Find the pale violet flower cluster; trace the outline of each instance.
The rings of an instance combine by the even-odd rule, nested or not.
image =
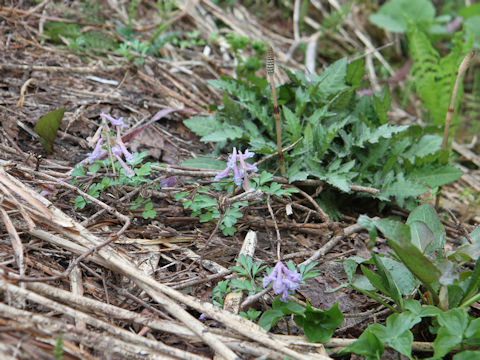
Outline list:
[[[234,178],[234,183],[238,186],[243,183],[245,189],[249,188],[248,183],[248,176],[247,171],[251,171],[256,172],[258,171],[256,164],[251,164],[246,162],[245,160],[253,157],[254,153],[248,151],[248,148],[243,155],[241,151],[236,152],[238,150],[234,147],[231,155],[229,155],[227,166],[224,170],[220,172],[215,176],[214,180],[218,181],[229,176],[230,170],[234,171],[233,172]]]
[[[120,128],[125,126],[122,118],[116,119],[111,116],[107,114],[102,113],[100,116],[104,119],[110,121],[111,124],[117,128],[116,145],[112,147],[112,153],[116,158],[119,162],[124,170],[127,177],[131,177],[135,175],[133,169],[126,164],[122,157],[122,154],[125,159],[127,163],[132,163],[136,160],[135,155],[131,153],[127,150],[125,145],[122,140],[120,133]],[[103,139],[100,135],[96,144],[93,152],[88,154],[88,158],[89,163],[106,157],[108,153],[102,146]],[[94,137],[99,136],[103,125],[102,125],[97,133]]]
[[[302,281],[302,275],[296,271],[292,271],[287,268],[280,260],[269,275],[264,277],[263,282],[264,289],[272,283],[273,283],[272,287],[276,295],[281,295],[280,300],[283,302],[287,302],[287,296],[294,293],[298,286]]]

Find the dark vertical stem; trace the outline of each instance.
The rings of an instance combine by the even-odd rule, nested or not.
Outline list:
[[[273,48],[269,47],[267,54],[266,64],[267,76],[269,82],[271,87],[273,104],[273,113],[275,121],[276,127],[276,133],[278,154],[280,165],[281,173],[283,176],[286,174],[282,146],[281,123],[280,116],[280,112],[278,104],[275,83],[274,79],[275,65],[275,58]]]

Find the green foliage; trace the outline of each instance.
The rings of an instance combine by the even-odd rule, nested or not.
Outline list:
[[[363,185],[381,190],[380,194],[370,196],[388,202],[392,200],[401,206],[414,204],[413,199],[433,188],[452,182],[461,176],[462,172],[448,163],[448,152],[441,152],[441,136],[430,132],[436,129],[423,129],[417,126],[387,125],[387,112],[391,101],[387,88],[383,93],[370,97],[359,97],[354,90],[362,86],[363,64],[360,60],[347,65],[346,59],[341,59],[325,69],[321,75],[311,75],[309,79],[299,72],[293,73],[286,69],[291,81],[277,88],[278,101],[281,106],[284,147],[299,140],[296,146],[285,155],[287,174],[290,182],[312,178],[322,179],[337,192],[350,193],[350,185]],[[249,75],[241,79],[224,77],[220,80],[211,80],[209,84],[224,91],[224,105],[217,110],[216,116],[190,118],[184,122],[187,127],[200,136],[203,142],[215,142],[220,149],[228,142],[229,146],[246,147],[260,154],[273,154],[277,152],[274,121],[272,113],[271,91],[266,80]],[[324,196],[322,206],[334,208],[338,195]],[[272,171],[278,166],[275,158],[262,164],[265,169]]]
[[[471,38],[465,42],[462,33],[458,33],[453,38],[451,52],[442,59],[433,47],[427,35],[415,27],[411,27],[407,33],[410,53],[414,62],[411,69],[411,74],[413,77],[416,91],[423,103],[423,105],[428,111],[428,121],[436,126],[440,126],[444,124],[459,66],[466,53],[471,50],[472,44]],[[457,94],[455,110],[458,110],[458,104],[462,100],[463,88],[461,84]],[[458,111],[454,111],[453,124],[458,123]]]
[[[411,330],[415,325],[420,323],[423,318],[431,318],[432,325],[427,330],[435,337],[433,344],[434,352],[432,360],[442,359],[453,349],[457,346],[463,347],[468,346],[475,348],[470,350],[463,350],[455,355],[453,359],[471,359],[476,358],[480,351],[474,349],[480,345],[480,319],[475,319],[469,316],[465,308],[456,308],[444,312],[435,307],[427,305],[421,305],[417,300],[407,299],[405,304],[406,308],[405,312],[392,314],[387,318],[385,326],[380,324],[369,325],[359,338],[351,345],[341,350],[338,355],[353,353],[364,356],[368,359],[380,359],[384,351],[384,343],[410,359],[413,359],[412,352],[413,334]]]
[[[61,331],[55,343],[55,346],[53,350],[53,356],[58,360],[63,360],[63,349],[64,343],[63,334]]]
[[[282,302],[277,296],[272,305],[272,309],[264,312],[260,318],[258,324],[268,331],[282,318],[289,315],[294,314],[294,320],[297,325],[302,328],[307,338],[311,342],[318,342],[325,343],[332,337],[334,330],[343,323],[344,319],[343,315],[338,308],[338,303],[334,304],[329,310],[324,311],[313,309],[308,302],[306,307],[293,302]]]
[[[378,273],[373,272],[361,264],[361,270],[369,282],[355,274],[356,267],[365,260],[355,258],[345,261],[344,266],[350,285],[356,289],[377,300],[382,297],[381,303],[393,301],[397,306],[396,310],[386,304],[395,311],[405,311],[403,296],[408,295],[420,283],[429,294],[427,298],[429,303],[438,307],[443,310],[453,309],[457,307],[467,307],[479,298],[480,274],[480,243],[473,232],[471,236],[476,240],[473,244],[467,243],[459,247],[456,251],[445,254],[444,249],[446,232],[433,208],[429,205],[422,205],[412,211],[405,224],[398,221],[385,219],[377,220],[372,220],[363,216],[359,222],[368,226],[371,231],[373,226],[384,234],[395,254],[395,259],[383,258],[373,253],[372,257]],[[466,268],[462,269],[461,265],[472,260],[476,262],[473,271]],[[384,266],[385,260],[396,266]]]
[[[53,43],[62,44],[65,40],[67,43],[69,48],[76,52],[81,51],[86,51],[94,49],[101,50],[112,50],[116,48],[116,42],[111,36],[103,32],[91,30],[83,31],[82,26],[77,24],[51,21],[53,22],[46,22],[45,27],[45,35],[47,35]]]
[[[62,120],[66,108],[61,108],[56,110],[52,111],[41,117],[35,126],[34,130],[39,136],[40,134],[40,139],[45,150],[48,154],[52,154],[53,150],[54,141],[56,137],[58,129]]]
[[[88,167],[88,173],[93,174],[99,174],[104,172],[104,177],[96,177],[95,180],[84,185],[78,185],[83,191],[95,198],[99,198],[109,192],[112,197],[116,197],[117,189],[126,185],[138,187],[143,186],[148,189],[158,190],[162,185],[154,184],[148,178],[152,173],[151,165],[157,165],[150,162],[141,163],[148,154],[144,152],[135,155],[136,161],[130,164],[134,169],[135,175],[129,178],[125,174],[125,172],[118,161],[112,163],[109,157],[103,160],[98,160]],[[133,210],[143,207],[142,217],[145,219],[154,219],[157,213],[153,208],[153,202],[149,199],[145,199],[140,196],[130,203],[130,209]],[[72,172],[72,184],[78,184],[81,178],[87,175],[84,167],[80,165],[75,168]],[[77,196],[73,201],[74,209],[84,209],[91,201],[81,196]],[[115,168],[117,178],[108,175],[112,168]]]
[[[383,4],[380,8],[378,12],[369,16],[369,20],[376,25],[388,31],[396,33],[405,33],[407,30],[409,22],[413,22],[417,26],[425,28],[434,21],[435,13],[435,8],[430,0],[390,0]]]

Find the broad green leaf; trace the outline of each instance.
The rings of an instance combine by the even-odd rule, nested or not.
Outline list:
[[[366,356],[366,359],[371,360],[381,360],[381,356],[384,352],[384,346],[382,342],[374,333],[367,328],[353,344],[348,346],[339,352],[340,354],[349,353],[354,353],[360,355]]]
[[[263,313],[258,322],[258,325],[265,329],[267,331],[269,331],[281,318],[285,316],[282,310],[280,309],[275,309],[271,310],[268,310]]]
[[[446,232],[435,210],[431,205],[427,204],[423,204],[414,209],[410,214],[406,222],[407,225],[411,225],[414,221],[420,221],[426,224],[426,225],[431,231],[433,233],[434,239],[432,243],[427,249],[426,254],[431,255],[435,251],[443,249],[445,242]],[[427,243],[427,240],[419,240],[423,243]],[[422,247],[422,251],[424,251],[425,247]]]
[[[411,232],[411,240],[414,245],[424,254],[428,246],[434,242],[434,236],[432,232],[428,227],[423,221],[413,221],[409,224]]]
[[[391,296],[394,301],[400,308],[400,310],[403,310],[403,299],[398,287],[393,278],[391,274],[386,268],[381,258],[377,255],[372,252],[372,257],[375,263],[378,272],[381,278],[384,285],[387,289],[389,296]]]
[[[310,342],[319,342],[324,343],[328,341],[334,333],[335,329],[343,323],[344,319],[343,315],[338,308],[338,303],[335,303],[329,310],[323,311],[313,309],[307,301],[307,307],[304,314],[295,316],[294,320],[299,326],[303,328],[305,335]]]
[[[416,24],[420,24],[424,23],[428,24],[432,22],[435,16],[435,9],[430,0],[391,0],[382,5],[378,12],[369,16],[369,20],[376,25],[388,31],[398,33],[403,33],[407,30],[408,22],[412,22]]]
[[[410,330],[413,326],[421,321],[421,318],[415,314],[408,311],[401,313],[396,313],[389,316],[386,321],[386,327],[379,324],[372,325],[368,328],[383,342],[386,343],[402,354],[411,358],[411,354],[413,339],[413,335]]]
[[[385,266],[389,271],[395,283],[400,291],[402,295],[406,296],[411,294],[415,288],[419,284],[413,275],[403,263],[397,261],[387,257],[383,257],[382,260]]]
[[[466,350],[456,354],[453,356],[453,360],[465,360],[480,359],[480,351],[479,351]]]
[[[465,309],[456,308],[440,314],[437,319],[441,327],[438,331],[437,336],[434,341],[434,358],[441,358],[451,351],[454,347],[462,342],[464,333],[467,328],[469,320],[468,315]]]
[[[53,147],[56,136],[66,108],[61,108],[56,110],[52,111],[41,117],[35,126],[34,130],[41,138],[42,145],[44,146],[45,151],[50,155],[53,151]]]
[[[476,319],[471,320],[465,332],[465,343],[469,345],[478,346],[480,346],[480,319],[476,317]]]
[[[206,169],[217,170],[223,170],[226,168],[227,164],[223,161],[205,157],[199,157],[197,158],[193,158],[183,161],[180,165],[185,167],[194,168]]]
[[[469,299],[473,296],[477,294],[480,286],[480,258],[477,258],[474,269],[472,273],[469,278],[468,285],[463,298],[462,301],[465,301]]]
[[[385,235],[391,247],[410,271],[423,283],[429,286],[440,278],[440,272],[435,266],[416,246],[411,243],[411,239],[410,230],[408,226],[396,221],[381,219],[383,220],[376,220],[375,224],[380,231]]]

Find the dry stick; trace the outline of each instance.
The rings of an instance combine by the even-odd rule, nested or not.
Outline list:
[[[276,248],[277,254],[277,258],[279,262],[281,259],[280,253],[281,247],[281,237],[279,229],[277,225],[276,219],[274,215],[273,211],[270,204],[270,194],[267,194],[267,198],[266,205],[267,203],[268,210],[272,219],[276,233],[277,239],[277,250]]]
[[[272,46],[270,46],[267,52],[266,64],[267,78],[270,84],[272,93],[273,107],[273,114],[275,119],[277,140],[278,155],[280,164],[281,172],[282,176],[286,175],[282,145],[281,126],[280,113],[277,98],[275,83],[274,79],[275,67],[275,57]]]
[[[450,125],[454,112],[455,103],[457,94],[461,79],[464,74],[468,68],[472,59],[474,55],[474,51],[472,50],[465,56],[460,65],[458,71],[457,76],[452,94],[450,104],[447,112],[445,121],[444,134],[441,149],[446,151],[447,145]],[[435,204],[435,208],[438,209],[440,197],[437,193]]]

